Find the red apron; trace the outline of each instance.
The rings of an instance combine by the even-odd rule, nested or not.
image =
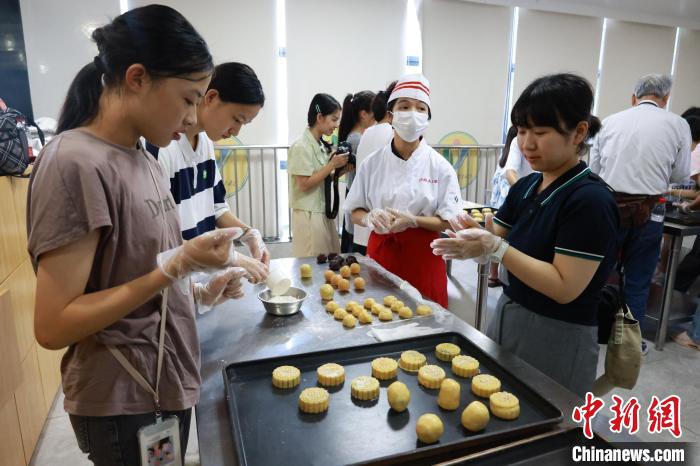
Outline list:
[[[430,299],[447,308],[448,302],[446,267],[442,257],[433,255],[430,244],[433,240],[439,238],[440,234],[420,228],[412,228],[400,233],[381,235],[371,232],[367,248],[367,255],[377,262],[389,271],[407,281],[412,285],[426,298]]]

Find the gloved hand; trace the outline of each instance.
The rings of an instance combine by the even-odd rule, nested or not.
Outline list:
[[[387,208],[386,211],[390,213],[394,218],[390,228],[390,233],[399,233],[404,231],[410,228],[418,228],[417,217],[408,211],[391,208]]]
[[[257,229],[251,228],[240,238],[241,242],[245,243],[248,247],[252,257],[269,267],[270,254],[263,240],[261,233]]]
[[[258,260],[241,253],[237,253],[235,259],[228,265],[235,267],[240,267],[246,270],[248,279],[249,282],[254,284],[265,281],[269,272],[267,266]]]
[[[168,251],[162,252],[157,255],[157,262],[164,275],[174,282],[187,277],[194,272],[209,272],[235,265],[239,254],[234,250],[233,241],[243,233],[241,228],[227,228],[212,231],[185,242],[181,245]]]
[[[211,275],[211,279],[206,283],[194,283],[193,288],[194,298],[197,305],[198,312],[202,314],[209,311],[212,307],[232,298],[239,298],[243,296],[241,279],[247,274],[246,269],[235,267],[230,267],[225,270],[217,272]]]
[[[497,250],[502,240],[503,239],[485,229],[479,228],[470,228],[454,232],[448,231],[449,238],[432,240],[431,246],[435,255],[442,256],[446,259],[465,259],[472,258],[479,263],[485,263],[489,261],[489,256]]]
[[[457,216],[451,219],[448,219],[448,221],[455,232],[458,231],[470,228],[481,228],[480,224],[475,220],[465,211],[461,211]]]
[[[362,218],[362,225],[368,228],[378,234],[389,234],[393,219],[393,217],[389,212],[384,209],[373,209]]]
[[[686,214],[693,212],[694,211],[690,209],[691,202],[682,202],[680,206],[679,207],[682,212]]]

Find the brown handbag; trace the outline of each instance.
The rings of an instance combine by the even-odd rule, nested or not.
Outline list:
[[[651,217],[651,213],[661,197],[657,195],[634,195],[623,193],[615,193],[615,197],[619,212],[620,220],[620,227],[626,229],[643,225],[649,221]]]

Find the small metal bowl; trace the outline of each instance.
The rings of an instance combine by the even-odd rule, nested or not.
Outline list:
[[[262,303],[267,313],[277,316],[286,316],[296,314],[301,308],[301,306],[307,294],[304,290],[291,286],[284,296],[289,296],[297,298],[297,301],[290,303],[275,303],[268,301],[273,297],[271,292],[268,288],[258,294],[258,298]]]

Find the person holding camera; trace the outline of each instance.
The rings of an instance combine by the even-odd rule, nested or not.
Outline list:
[[[345,211],[352,213],[353,224],[367,227],[371,230],[366,254],[387,269],[410,283],[425,297],[447,307],[448,301],[445,262],[433,254],[429,243],[439,237],[441,231],[450,228],[447,219],[455,217],[461,212],[463,202],[455,170],[452,165],[426,143],[423,136],[431,118],[429,81],[422,75],[408,75],[398,81],[389,98],[387,107],[392,116],[394,135],[390,143],[368,157],[359,167],[352,186],[345,201]]]
[[[338,134],[338,142],[348,142],[350,149],[350,154],[349,165],[356,167],[355,159],[360,141],[362,135],[366,129],[372,126],[376,123],[371,107],[375,94],[369,90],[365,90],[354,94],[347,94],[343,102],[342,112]],[[341,242],[341,250],[343,253],[362,252],[353,250],[353,240],[354,230],[352,220],[350,214],[346,213],[343,220],[343,226]],[[354,172],[350,171],[347,176],[347,181],[346,196],[352,185],[354,178]]]
[[[326,206],[323,185],[325,179],[348,164],[349,154],[346,150],[341,153],[331,152],[331,146],[321,139],[324,135],[329,137],[338,127],[341,114],[341,107],[337,100],[328,94],[320,93],[314,96],[310,104],[307,117],[308,126],[301,138],[290,147],[288,155],[289,190],[290,206],[292,213],[291,223],[292,231],[292,253],[294,257],[306,257],[340,252],[340,243],[334,222],[326,216]]]

